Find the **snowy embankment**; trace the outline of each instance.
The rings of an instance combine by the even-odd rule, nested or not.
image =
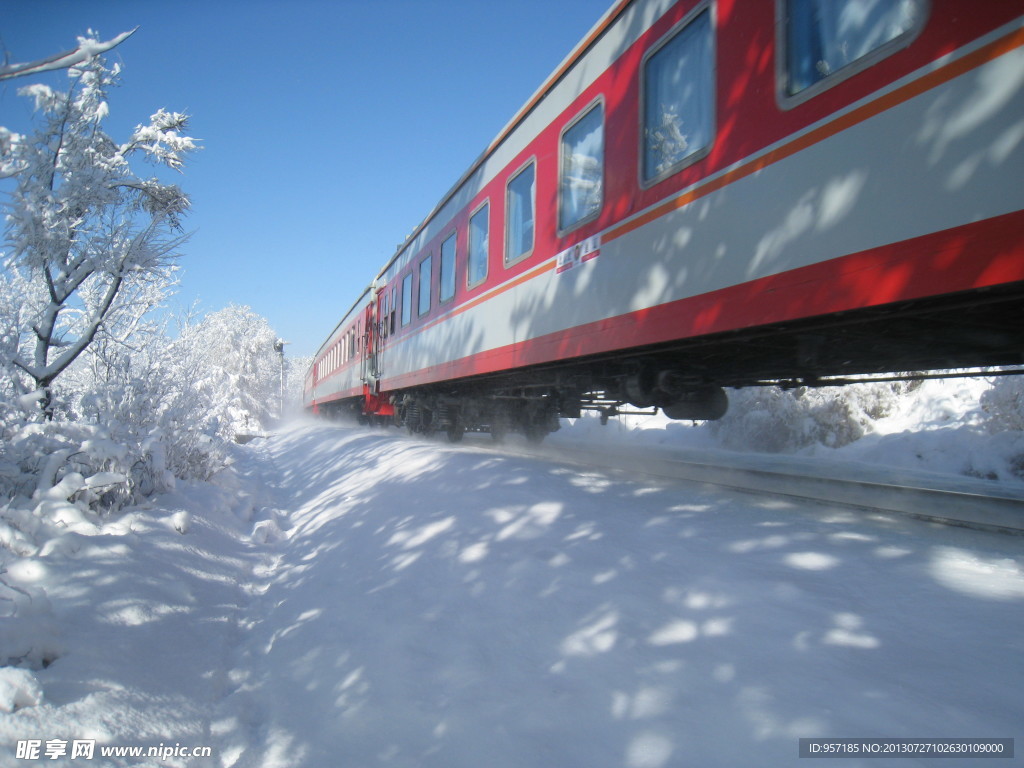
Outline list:
[[[55,535],[45,555],[28,553],[8,566],[7,584],[48,598],[21,624],[24,643],[49,646],[54,663],[34,671],[6,669],[3,679],[21,691],[0,717],[0,765],[25,765],[13,757],[16,739],[96,739],[99,744],[211,745],[217,757],[164,764],[206,766],[574,766],[797,765],[798,737],[1016,737],[1021,745],[1020,692],[1024,687],[1024,563],[1018,538],[678,485],[637,484],[557,463],[401,437],[397,434],[318,425],[300,427],[240,449],[235,470],[218,488],[195,486],[93,531]],[[128,757],[111,765],[148,764]],[[878,768],[886,762],[845,760]]]

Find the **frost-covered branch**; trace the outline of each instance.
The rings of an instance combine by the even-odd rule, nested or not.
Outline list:
[[[94,57],[102,54],[114,48],[133,34],[139,27],[129,30],[108,41],[102,42],[90,37],[77,39],[79,43],[76,48],[41,59],[25,63],[13,64],[7,64],[0,66],[0,80],[4,80],[46,72],[74,67]]]

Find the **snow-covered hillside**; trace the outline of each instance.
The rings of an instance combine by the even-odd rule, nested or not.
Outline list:
[[[106,521],[86,520],[36,533],[39,549],[26,545],[6,566],[4,597],[18,609],[16,621],[4,620],[0,650],[24,654],[24,665],[0,671],[0,766],[18,766],[17,740],[95,740],[97,745],[211,745],[214,758],[105,758],[107,765],[274,766],[624,766],[629,767],[795,765],[800,736],[1019,737],[1024,641],[1024,559],[1019,538],[794,502],[667,484],[634,483],[540,458],[498,454],[469,439],[462,447],[408,438],[397,432],[305,424],[236,450],[234,467],[213,485],[185,484],[152,505]],[[78,765],[69,754],[46,764]]]

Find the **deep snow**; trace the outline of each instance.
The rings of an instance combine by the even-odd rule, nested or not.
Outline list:
[[[5,596],[19,607],[18,621],[4,620],[3,650],[20,645],[54,661],[43,669],[0,669],[0,733],[0,766],[14,765],[17,739],[91,739],[114,745],[211,745],[216,759],[169,760],[166,765],[273,766],[697,766],[796,765],[799,736],[1016,737],[1021,749],[1024,630],[1024,557],[1020,538],[686,485],[631,481],[547,459],[496,453],[470,440],[458,447],[338,426],[306,424],[236,450],[236,466],[215,486],[191,485],[118,519],[56,535],[37,553],[8,559]],[[648,443],[664,440],[661,436],[621,433],[620,440]],[[158,765],[127,757],[107,765]],[[929,761],[899,760],[893,766],[927,765]],[[64,759],[46,764],[81,765],[90,761]],[[679,432],[700,446],[701,432]],[[574,429],[595,441],[587,422]],[[842,762],[880,767],[886,760]],[[915,455],[927,455],[925,435]]]

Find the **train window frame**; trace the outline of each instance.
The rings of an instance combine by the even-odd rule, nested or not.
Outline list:
[[[432,305],[432,290],[431,292],[433,271],[432,258],[432,251],[417,263],[417,280],[418,284],[417,297],[417,317],[423,317],[429,313]],[[426,275],[424,275],[424,268],[426,268]]]
[[[391,298],[389,308],[389,336],[394,334],[396,330],[397,300],[397,286],[393,285],[391,289]]]
[[[401,327],[407,327],[412,321],[412,311],[413,273],[411,270],[402,278],[402,296],[401,319]]]
[[[536,157],[531,157],[510,175],[505,185],[504,265],[506,268],[529,258],[533,253],[536,247],[537,233],[537,164]],[[530,186],[530,243],[528,248],[518,253],[514,256],[510,256],[511,237],[513,233],[511,226],[512,194],[512,185],[529,170],[532,170],[532,182]]]
[[[791,109],[844,82],[912,44],[927,25],[931,12],[931,0],[909,0],[916,6],[918,14],[914,24],[904,32],[832,72],[825,74],[819,79],[795,92],[791,92],[791,69],[790,65],[791,41],[790,8],[795,0],[776,0],[776,54],[775,59],[776,81],[776,100],[779,107],[784,110]]]
[[[457,277],[456,273],[457,261],[457,230],[452,230],[448,237],[443,239],[439,248],[439,272],[438,305],[449,303],[455,299],[457,288]],[[450,261],[446,272],[446,254],[445,249],[449,242],[451,245]],[[450,288],[450,292],[446,292],[446,288]]]
[[[638,69],[639,85],[639,130],[638,134],[639,150],[637,169],[640,188],[645,190],[651,188],[688,167],[706,158],[710,153],[717,139],[717,43],[718,29],[716,7],[710,0],[704,0],[692,9],[664,35],[645,52]],[[709,51],[710,65],[708,69],[710,81],[706,89],[710,99],[707,141],[694,152],[684,155],[680,160],[658,173],[647,176],[647,99],[649,92],[647,69],[650,61],[699,20],[704,13],[708,13],[709,35]]]
[[[607,168],[605,146],[606,124],[605,96],[600,95],[584,107],[562,130],[559,137],[559,170],[557,204],[557,235],[563,236],[599,217],[604,207]],[[565,183],[567,175],[566,136],[577,127],[598,108],[601,112],[601,147],[600,170],[600,186],[598,204],[594,211],[568,223],[563,222],[565,210],[564,197]]]
[[[485,199],[481,204],[477,206],[469,216],[467,236],[467,268],[466,283],[467,289],[472,289],[486,282],[489,273],[490,233],[490,210],[489,199]],[[484,235],[482,241],[482,272],[478,280],[473,280],[474,271],[473,267],[475,254],[474,249],[474,222],[482,213],[485,224]]]

